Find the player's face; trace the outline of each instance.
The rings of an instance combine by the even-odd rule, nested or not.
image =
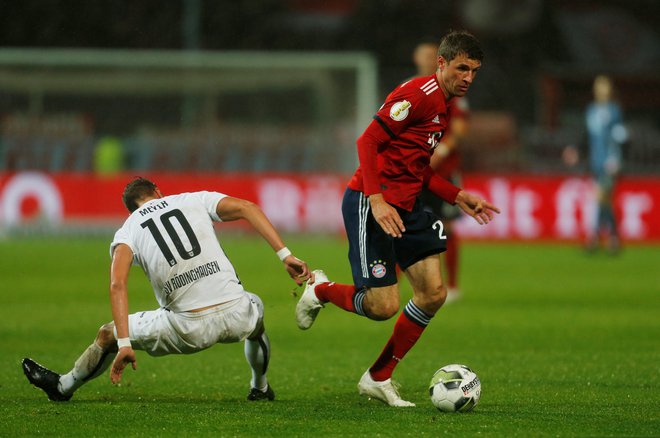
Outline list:
[[[455,58],[448,62],[442,57],[438,58],[439,69],[438,78],[440,85],[446,97],[450,98],[456,96],[460,97],[465,95],[475,78],[477,73],[481,66],[481,61],[468,58],[466,54],[458,54]]]

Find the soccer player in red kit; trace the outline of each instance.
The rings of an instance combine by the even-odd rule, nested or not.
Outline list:
[[[405,306],[394,327],[392,335],[374,364],[365,372],[358,384],[359,393],[398,407],[415,406],[401,398],[391,379],[394,368],[415,343],[445,300],[447,292],[442,280],[438,254],[446,250],[446,237],[443,224],[435,214],[424,210],[418,197],[423,187],[427,187],[435,194],[446,201],[455,204],[481,224],[488,223],[499,210],[487,201],[462,190],[435,174],[429,165],[431,156],[448,124],[447,106],[452,98],[465,95],[481,65],[483,53],[475,37],[463,30],[448,33],[441,41],[437,56],[438,68],[435,74],[413,79],[399,86],[389,95],[371,123],[357,141],[360,165],[350,182],[344,196],[342,210],[349,243],[349,256],[354,284],[346,285],[330,282],[322,271],[315,271],[315,280],[309,281],[296,309],[297,324],[302,329],[308,329],[325,303],[330,302],[341,308],[375,320],[387,320],[399,312],[400,298],[395,264],[405,272],[413,289],[413,297]]]

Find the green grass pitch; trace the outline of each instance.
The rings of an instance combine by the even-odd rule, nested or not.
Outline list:
[[[122,386],[112,386],[106,374],[80,389],[69,403],[53,403],[26,381],[19,360],[27,355],[59,372],[67,372],[79,354],[92,341],[99,326],[111,319],[107,290],[108,265],[107,240],[7,240],[0,242],[0,273],[2,296],[0,383],[0,435],[151,436],[198,435],[241,436],[660,436],[660,260],[658,247],[630,246],[618,257],[586,256],[575,246],[544,244],[464,244],[462,258],[463,300],[443,308],[395,373],[404,397],[418,404],[413,409],[395,409],[357,395],[356,383],[390,336],[393,321],[373,322],[328,306],[311,329],[304,333],[295,328],[293,286],[268,245],[255,237],[230,237],[222,242],[247,289],[260,295],[266,304],[266,322],[273,350],[269,379],[277,394],[276,402],[254,404],[245,400],[250,376],[240,344],[220,345],[195,355],[154,358],[138,351],[138,371],[126,370]],[[482,381],[482,400],[472,413],[443,415],[430,405],[427,386],[434,370],[448,363],[464,363],[476,370]],[[290,236],[287,245],[315,268],[324,268],[332,281],[350,282],[346,243],[340,239]],[[130,282],[130,310],[135,311],[156,308],[156,302],[142,272],[135,267]],[[402,305],[412,296],[408,285],[402,288]]]

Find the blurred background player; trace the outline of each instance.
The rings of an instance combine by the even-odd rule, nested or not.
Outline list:
[[[454,31],[444,36],[439,47],[436,71],[430,75],[410,80],[400,85],[390,93],[372,121],[357,141],[359,165],[344,194],[342,212],[349,243],[349,259],[353,276],[353,284],[331,283],[322,271],[315,271],[315,279],[310,280],[296,308],[297,324],[302,329],[308,329],[325,303],[330,302],[343,309],[378,321],[389,319],[398,313],[401,300],[395,266],[399,267],[405,272],[413,290],[413,295],[396,321],[393,332],[378,358],[362,376],[358,384],[359,393],[382,401],[392,407],[409,407],[415,404],[402,399],[391,379],[394,369],[416,342],[446,299],[446,288],[443,282],[438,255],[446,249],[446,237],[442,223],[434,213],[424,210],[418,197],[424,186],[448,202],[455,204],[481,224],[488,223],[499,210],[482,198],[464,191],[438,176],[429,166],[431,156],[447,125],[447,102],[467,92],[481,66],[483,54],[479,41],[467,31]]]
[[[462,185],[460,170],[460,156],[458,146],[462,138],[467,134],[469,105],[466,96],[452,98],[448,105],[449,124],[431,158],[430,167],[440,176],[458,186]],[[454,223],[460,216],[460,209],[456,206],[446,202],[434,195],[426,187],[421,194],[420,199],[425,206],[440,217],[444,225],[445,232],[447,236],[447,250],[440,256],[443,261],[446,275],[448,293],[446,302],[454,301],[460,297],[460,292],[458,279],[459,271],[459,237],[455,231]],[[438,44],[432,40],[428,39],[418,43],[413,53],[413,61],[417,70],[417,76],[426,76],[434,74],[437,70]]]
[[[257,295],[245,291],[216,237],[213,221],[246,220],[274,249],[291,277],[299,284],[310,277],[307,264],[293,256],[260,208],[253,203],[216,192],[197,192],[164,196],[153,182],[143,178],[137,178],[126,186],[122,198],[131,214],[116,234],[110,248],[112,258],[110,292],[113,321],[100,328],[96,339],[79,358],[69,373],[61,376],[26,357],[22,363],[23,371],[30,382],[45,392],[52,401],[68,401],[79,387],[102,374],[112,362],[111,382],[119,382],[125,366],[129,364],[136,370],[136,358],[133,349],[143,350],[153,356],[172,354],[188,354],[204,350],[217,343],[231,343],[245,340],[245,355],[252,371],[251,387],[247,400],[273,400],[275,395],[266,378],[271,348],[263,325],[264,312],[263,303]],[[157,310],[128,314],[128,276],[132,264],[139,264],[148,277],[160,306]]]
[[[622,154],[621,145],[628,139],[627,131],[623,123],[621,107],[613,100],[614,87],[610,77],[602,75],[598,75],[593,82],[593,93],[594,99],[587,107],[585,115],[588,148],[589,166],[596,190],[597,205],[594,226],[587,239],[586,250],[591,251],[596,251],[600,245],[601,237],[605,234],[607,241],[607,249],[615,255],[620,249],[620,239],[613,206],[615,185],[621,168]],[[579,160],[579,153],[575,148],[569,146],[564,152],[564,161],[570,165],[575,165]]]

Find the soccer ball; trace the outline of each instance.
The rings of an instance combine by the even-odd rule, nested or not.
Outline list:
[[[443,367],[436,371],[431,380],[429,390],[431,401],[438,410],[445,412],[466,412],[472,410],[479,400],[481,393],[481,384],[479,378],[471,369],[464,365],[456,364],[451,364]]]

